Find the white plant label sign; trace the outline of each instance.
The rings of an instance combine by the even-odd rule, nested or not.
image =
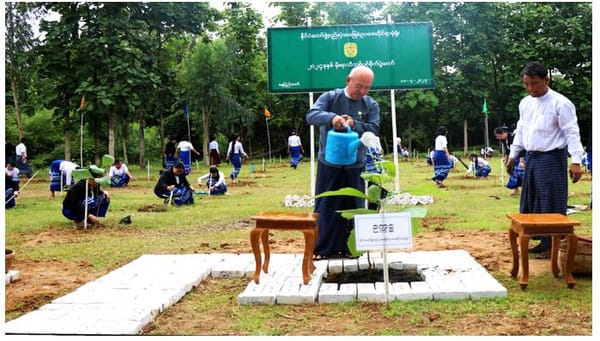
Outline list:
[[[354,218],[356,242],[356,249],[362,251],[373,250],[409,248],[413,247],[412,238],[411,214],[407,212],[403,213],[389,213],[371,214],[355,215]]]

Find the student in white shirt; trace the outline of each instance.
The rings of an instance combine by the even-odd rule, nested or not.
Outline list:
[[[199,177],[197,181],[199,186],[202,186],[204,179],[207,179],[206,185],[210,195],[221,195],[227,193],[227,187],[225,181],[225,177],[223,172],[219,171],[217,167],[213,166],[214,167],[210,167],[209,173],[206,174]]]
[[[191,170],[191,152],[197,153],[195,154],[200,156],[200,153],[194,149],[194,147],[191,142],[183,140],[178,143],[177,148],[177,152],[181,161],[184,165],[185,175],[189,174]]]
[[[208,146],[210,158],[210,165],[219,166],[221,161],[220,160],[219,144],[217,140],[216,136],[211,139],[211,141]]]
[[[433,151],[432,162],[434,169],[434,176],[432,179],[441,189],[446,187],[442,182],[448,177],[449,171],[454,167],[449,160],[449,152],[447,146],[447,128],[444,126],[440,126],[437,131],[437,136],[435,140],[435,146]]]
[[[287,152],[290,156],[290,167],[296,169],[299,163],[303,158],[304,151],[303,148],[300,137],[296,135],[296,131],[292,129],[291,134],[288,138]]]
[[[470,165],[468,169],[464,175],[464,178],[467,178],[471,173],[474,178],[485,178],[486,180],[492,169],[488,161],[482,157],[481,158],[474,154],[470,154]]]
[[[128,169],[127,165],[124,164],[117,158],[109,170],[109,174],[108,174],[111,178],[111,187],[125,187],[128,185],[129,181],[134,179]]]
[[[240,142],[240,138],[238,134],[234,134],[228,146],[227,155],[227,160],[231,161],[234,168],[231,174],[230,173],[230,178],[235,181],[239,175],[241,171],[242,163],[242,156],[248,158],[248,156],[244,151],[242,143]]]
[[[65,186],[71,187],[74,183],[72,176],[73,169],[74,170],[81,167],[78,165],[70,161],[64,160],[55,160],[51,162],[49,171],[50,179],[50,183],[49,187],[51,197],[55,197],[55,192],[63,190]]]

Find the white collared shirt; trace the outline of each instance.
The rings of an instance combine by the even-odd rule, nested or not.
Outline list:
[[[438,135],[435,140],[435,150],[443,150],[445,151],[447,147],[447,140],[446,136],[442,135]]]
[[[219,145],[217,141],[215,140],[214,140],[209,143],[209,151],[214,149],[218,154],[219,152]]]
[[[584,154],[584,150],[581,142],[575,107],[572,102],[560,93],[548,88],[547,93],[540,97],[528,96],[522,99],[519,105],[519,112],[520,116],[511,148],[510,157],[516,159],[522,150],[544,152],[566,147],[572,159],[572,163],[579,164]]]
[[[288,138],[288,145],[291,147],[296,147],[301,145],[301,140],[299,136],[295,135],[290,135]]]
[[[177,148],[181,151],[185,152],[186,151],[190,151],[194,148],[191,142],[185,141],[181,141],[177,146]]]

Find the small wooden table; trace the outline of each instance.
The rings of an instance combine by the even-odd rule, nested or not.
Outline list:
[[[302,267],[303,283],[306,284],[310,281],[312,273],[315,269],[312,259],[318,233],[318,226],[316,221],[318,217],[318,213],[300,213],[290,212],[286,213],[278,212],[262,212],[250,218],[256,221],[256,227],[250,232],[250,238],[252,249],[256,263],[256,269],[253,276],[254,282],[258,284],[261,268],[261,255],[260,251],[259,238],[262,242],[265,258],[261,269],[267,274],[270,258],[269,235],[269,230],[299,230],[303,232],[305,240],[305,246]]]
[[[563,275],[567,283],[568,288],[574,288],[575,281],[572,275],[573,262],[577,246],[577,237],[574,233],[574,226],[580,225],[580,222],[558,213],[546,214],[507,214],[508,218],[511,219],[511,225],[509,229],[509,238],[512,252],[513,264],[511,271],[512,278],[516,278],[519,270],[519,250],[520,252],[520,260],[522,268],[522,274],[519,282],[522,289],[527,288],[529,275],[528,256],[528,247],[531,236],[552,236],[551,259],[551,265],[554,276],[558,277],[559,270],[558,265],[558,251],[561,236],[566,236],[567,240],[566,260],[566,264]],[[519,249],[517,247],[517,236],[518,240]]]

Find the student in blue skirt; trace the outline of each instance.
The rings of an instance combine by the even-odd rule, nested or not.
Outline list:
[[[291,134],[288,138],[287,152],[290,156],[290,167],[296,169],[300,161],[302,161],[304,152],[300,137],[296,135],[296,131],[292,129]]]
[[[100,180],[103,176],[105,170],[92,165],[89,169],[90,177],[79,181],[69,189],[63,201],[62,208],[62,212],[63,216],[72,221],[76,228],[81,228],[84,226],[85,212],[85,206],[87,201],[87,224],[91,226],[101,226],[99,217],[105,217],[110,203],[110,197],[108,192],[102,190],[100,186]],[[86,181],[88,190],[86,194]]]
[[[60,191],[67,186],[69,187],[74,184],[72,177],[73,170],[80,168],[78,165],[70,161],[62,160],[55,160],[51,162],[49,171],[50,181],[50,189],[51,197],[55,197],[55,192]]]
[[[177,153],[179,157],[185,168],[185,175],[188,175],[191,171],[191,167],[192,157],[191,153],[193,152],[197,155],[201,154],[196,150],[191,142],[184,140],[178,143],[177,148]]]
[[[117,158],[109,170],[109,175],[111,178],[111,187],[125,187],[128,185],[129,181],[134,179],[128,169],[127,165],[124,164]]]
[[[188,181],[185,172],[185,167],[183,163],[177,162],[171,169],[163,171],[154,188],[154,194],[160,198],[165,199],[165,203],[172,202],[179,206],[183,205],[192,204],[194,203],[193,192],[194,194],[194,189]]]
[[[248,158],[248,156],[245,152],[242,144],[240,141],[240,137],[237,133],[232,136],[230,143],[228,145],[227,156],[226,160],[230,161],[233,167],[233,169],[230,175],[231,180],[234,181],[237,179],[241,171],[242,165],[242,157]]]
[[[491,171],[491,167],[488,161],[482,157],[481,158],[474,154],[470,154],[470,165],[468,169],[464,175],[464,178],[467,178],[472,173],[474,178],[482,178],[487,179],[487,178]]]
[[[199,177],[197,182],[200,187],[205,179],[207,179],[206,185],[210,195],[222,195],[226,193],[227,189],[224,173],[218,170],[218,168],[214,166],[210,168],[209,173]]]
[[[19,194],[18,189],[19,191],[18,182],[13,182],[12,176],[6,173],[5,176],[5,209],[9,209],[16,206],[16,198]],[[12,163],[9,162],[7,165]]]
[[[446,134],[447,136],[447,128],[444,126],[440,126],[437,131],[437,136],[435,140],[435,146],[433,151],[432,162],[434,169],[434,176],[432,179],[441,189],[446,187],[442,182],[447,178],[449,173],[453,166],[449,159],[449,153],[447,145],[448,144]]]

